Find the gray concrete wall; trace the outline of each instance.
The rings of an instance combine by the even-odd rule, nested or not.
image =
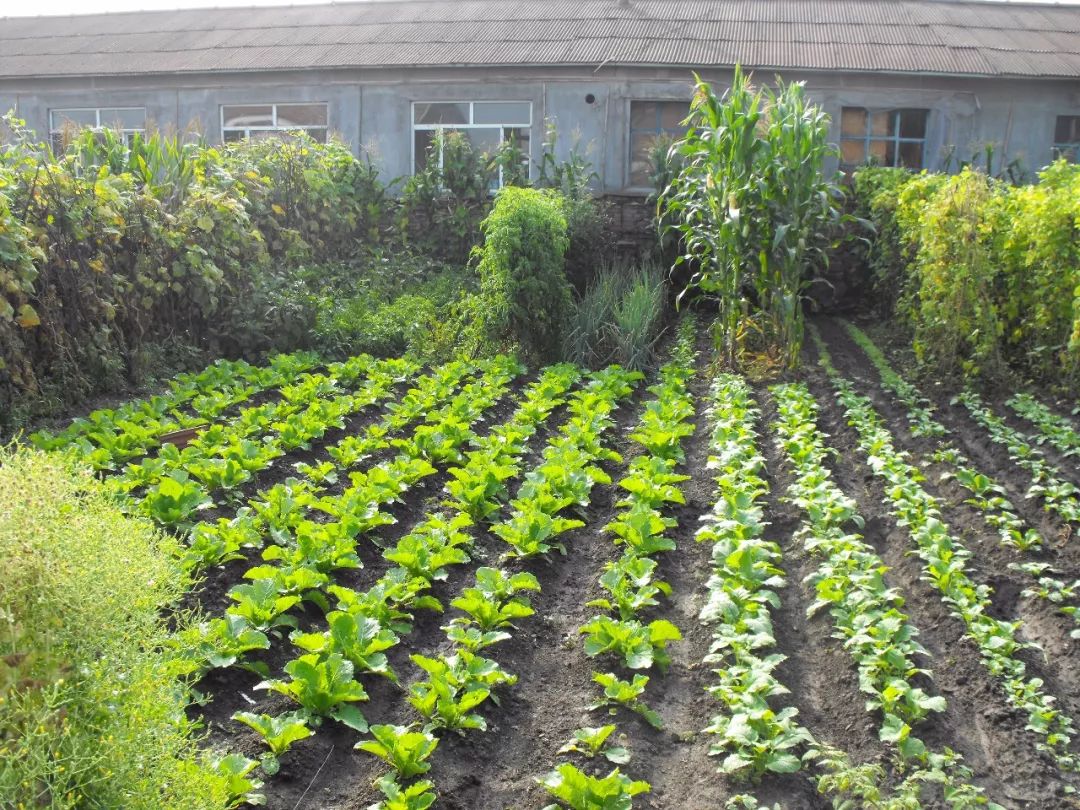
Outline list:
[[[565,157],[574,144],[588,155],[599,178],[598,191],[626,192],[630,100],[690,99],[690,71],[670,68],[564,68],[508,69],[329,70],[276,73],[141,76],[100,79],[0,80],[0,109],[13,109],[43,136],[48,130],[48,110],[67,107],[145,106],[148,118],[165,130],[182,130],[194,124],[212,142],[220,141],[220,108],[222,104],[303,101],[328,103],[330,128],[375,161],[387,179],[410,174],[412,149],[411,106],[412,101],[527,100],[533,103],[532,157],[539,159],[545,119],[555,119],[559,133],[558,157]],[[1080,113],[1080,84],[1060,81],[967,79],[930,76],[811,73],[789,74],[784,79],[806,81],[809,93],[835,120],[834,138],[838,139],[840,110],[845,106],[930,108],[926,152],[927,169],[941,168],[947,152],[967,160],[987,143],[995,144],[995,168],[1017,158],[1029,171],[1050,162],[1055,116]],[[702,75],[722,87],[730,78],[730,71],[706,70]],[[759,79],[772,78],[759,70]]]

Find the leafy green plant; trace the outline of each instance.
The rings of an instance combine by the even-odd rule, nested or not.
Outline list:
[[[368,696],[362,685],[353,679],[354,668],[351,662],[339,654],[323,656],[309,653],[285,664],[285,671],[290,677],[289,681],[273,680],[260,682],[255,689],[267,689],[279,692],[296,701],[316,720],[325,717],[330,717],[360,732],[367,732],[368,726],[360,709],[352,704],[367,700]]]
[[[585,651],[591,658],[611,651],[622,657],[625,666],[631,669],[649,669],[655,664],[664,672],[671,661],[665,649],[671,641],[681,640],[682,636],[678,629],[669,621],[660,619],[645,625],[635,620],[618,620],[603,616],[597,616],[578,631],[586,635]]]
[[[213,668],[221,668],[235,665],[247,652],[269,649],[270,643],[265,633],[252,627],[244,616],[226,612],[224,616],[188,627],[177,634],[174,642],[184,658],[189,661],[194,673],[201,674]]]
[[[592,680],[603,688],[603,698],[590,706],[590,710],[607,708],[610,714],[615,715],[619,706],[624,707],[640,715],[654,728],[661,729],[663,724],[660,716],[645,703],[642,697],[650,677],[642,675],[634,675],[632,681],[621,680],[614,673],[594,673]]]
[[[308,652],[322,654],[339,654],[349,661],[357,670],[382,675],[397,683],[397,676],[389,665],[385,651],[398,644],[399,638],[390,628],[383,625],[378,619],[358,613],[331,611],[326,617],[330,629],[321,633],[293,633],[290,638],[295,645]]]
[[[408,779],[427,772],[431,765],[425,761],[431,756],[438,744],[438,739],[428,731],[412,731],[408,726],[374,725],[369,729],[375,740],[360,741],[355,747],[379,757],[392,766],[400,778]]]
[[[259,578],[248,584],[235,585],[229,592],[229,597],[236,603],[229,608],[228,612],[244,619],[254,628],[261,631],[267,631],[282,626],[296,627],[296,618],[286,612],[302,601],[298,594],[284,594],[281,578]]]
[[[615,764],[626,764],[630,758],[629,751],[624,747],[607,745],[608,740],[617,728],[613,723],[600,727],[586,727],[575,730],[572,739],[558,750],[560,754],[574,752],[579,753],[591,759],[602,754],[606,759]]]
[[[368,810],[427,810],[433,805],[437,798],[433,783],[427,780],[420,780],[407,787],[403,788],[398,782],[395,773],[391,772],[376,781],[376,785],[386,798],[381,801],[369,806]]]
[[[581,771],[571,764],[563,764],[539,781],[557,801],[544,810],[550,810],[564,807],[573,810],[629,810],[633,806],[632,797],[650,791],[648,782],[632,780],[615,769],[605,777],[593,777]]]
[[[434,659],[417,654],[410,656],[414,663],[427,673],[427,680],[414,683],[410,688],[409,703],[428,719],[430,728],[445,728],[461,732],[467,729],[486,730],[486,722],[482,716],[471,711],[493,696],[492,690],[499,685],[513,685],[517,678],[501,669],[496,662],[476,655],[466,650],[459,650],[455,654],[446,658]]]
[[[671,587],[667,582],[654,578],[657,562],[652,559],[631,554],[625,554],[617,560],[607,564],[605,572],[600,578],[599,583],[609,592],[611,599],[605,598],[589,601],[586,606],[617,610],[621,619],[626,620],[634,618],[644,609],[657,606],[659,603],[656,597],[662,594],[668,596],[671,592]]]
[[[144,512],[162,524],[172,526],[183,526],[198,511],[209,507],[213,503],[206,491],[196,483],[192,482],[184,471],[174,471],[149,490],[142,502],[142,508]]]
[[[568,246],[566,221],[558,195],[547,191],[508,187],[499,192],[492,210],[481,226],[484,236],[483,244],[475,251],[484,304],[482,328],[485,341],[494,346],[519,345],[528,359],[552,360],[560,349],[560,337],[571,303],[571,289],[563,270],[564,256]]]
[[[307,716],[302,712],[295,712],[274,716],[244,712],[237,712],[231,718],[248,726],[259,735],[270,750],[260,758],[260,764],[264,772],[270,776],[275,775],[280,768],[279,758],[296,742],[305,739],[314,733],[307,723]]]

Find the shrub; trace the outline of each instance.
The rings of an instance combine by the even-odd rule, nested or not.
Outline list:
[[[877,293],[897,295],[897,312],[911,332],[916,353],[925,366],[941,375],[1001,377],[1010,368],[1049,381],[1075,384],[1080,378],[1080,177],[1080,168],[1060,161],[1040,172],[1038,185],[1016,187],[967,168],[954,177],[937,174],[910,175],[900,170],[862,169],[855,176],[860,211],[872,219],[878,231],[869,253],[877,279]]]
[[[35,451],[0,449],[0,561],[0,614],[5,626],[0,638],[0,791],[4,807],[175,809],[225,807],[230,800],[225,782],[197,760],[192,723],[185,717],[186,691],[178,680],[183,665],[164,647],[167,636],[160,612],[176,601],[188,585],[176,562],[178,541],[157,531],[147,522],[122,515],[87,469],[76,469],[60,458]]]
[[[500,191],[490,215],[481,223],[485,242],[476,249],[483,307],[479,317],[483,318],[482,330],[489,344],[502,348],[518,346],[526,359],[544,362],[556,358],[561,347],[561,337],[572,302],[572,292],[564,271],[564,259],[568,245],[566,217],[561,196],[554,191],[507,187]]]

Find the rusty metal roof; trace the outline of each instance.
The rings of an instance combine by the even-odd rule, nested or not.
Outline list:
[[[1080,7],[935,0],[385,0],[306,6],[202,9],[65,16],[0,18],[0,77],[13,78],[414,66],[651,65],[703,68],[741,63],[750,68],[920,73],[986,76],[1080,78]]]

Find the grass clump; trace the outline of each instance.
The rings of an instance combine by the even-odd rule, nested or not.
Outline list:
[[[166,648],[167,633],[161,610],[177,601],[189,584],[176,562],[177,540],[154,529],[148,522],[122,515],[90,473],[59,457],[29,450],[0,448],[0,617],[0,806],[7,808],[204,808],[229,806],[234,801],[222,770],[199,760],[191,722],[185,716],[187,692],[180,679],[181,665]]]
[[[590,368],[600,368],[611,363],[618,363],[629,369],[642,370],[651,366],[655,359],[655,348],[663,328],[666,300],[663,268],[656,263],[646,262],[634,265],[617,262],[603,266],[593,281],[572,308],[563,347],[565,359]]]

